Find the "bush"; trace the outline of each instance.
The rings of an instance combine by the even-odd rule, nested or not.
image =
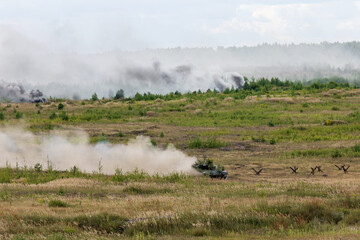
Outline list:
[[[107,213],[102,213],[102,214],[86,216],[87,215],[83,215],[72,218],[67,219],[67,221],[71,224],[76,223],[74,224],[80,228],[87,230],[90,229],[94,229],[100,232],[104,231],[108,233],[122,233],[124,230],[125,226],[127,222],[127,219],[116,215],[106,214]]]
[[[331,108],[331,110],[336,111],[340,110],[339,109],[339,108],[334,106],[334,107]]]
[[[160,137],[163,138],[164,138],[164,134],[165,133],[161,132]]]
[[[108,142],[106,135],[103,133],[101,135],[97,136],[96,141],[96,143],[98,143],[101,142],[99,143],[104,142]]]
[[[5,118],[4,113],[2,112],[0,112],[0,120],[4,120]]]
[[[151,143],[155,148],[157,145],[157,144],[155,140],[153,139],[151,139]]]
[[[276,142],[274,138],[272,138],[269,143],[272,145],[276,144]]]
[[[54,112],[50,115],[49,119],[53,120],[53,119],[57,118],[57,116],[55,112]]]
[[[344,219],[344,223],[348,225],[355,225],[359,223],[360,219],[360,212],[357,208],[356,210],[351,211],[349,215]]]
[[[262,142],[262,143],[266,142],[265,138],[264,137],[258,138],[256,138],[252,136],[252,141],[255,142]]]
[[[60,118],[64,121],[68,121],[69,120],[69,116],[67,115],[65,111],[62,111],[59,115]]]
[[[96,93],[94,93],[91,98],[92,101],[97,101],[98,99],[98,97]]]
[[[187,145],[189,149],[190,148],[219,148],[224,147],[228,145],[228,143],[218,140],[214,137],[215,138],[209,138],[205,141],[201,139],[199,138],[201,137],[196,137],[196,139],[189,141]]]
[[[315,219],[317,219],[321,221],[325,221],[331,223],[333,222],[337,224],[339,222],[343,219],[343,215],[333,211],[333,209],[319,202],[314,201],[314,202],[304,204],[297,207],[294,207],[290,212],[290,216],[294,217],[295,218],[303,220],[309,223]]]
[[[124,137],[124,133],[121,131],[119,131],[118,134],[119,137]]]
[[[339,150],[335,150],[332,155],[333,159],[334,158],[342,157],[342,155],[340,151]]]
[[[353,148],[353,151],[356,152],[360,152],[360,145],[356,144]]]
[[[124,97],[124,91],[125,90],[121,89],[117,91],[115,97],[114,95],[114,99],[123,99]]]
[[[63,208],[68,207],[68,204],[60,200],[50,200],[48,204],[49,207],[61,207]]]
[[[74,176],[79,176],[81,174],[80,169],[76,166],[74,165],[70,170],[71,175]]]
[[[23,113],[22,113],[18,111],[17,110],[15,117],[17,119],[19,119],[23,117]]]
[[[61,110],[65,107],[64,104],[60,103],[59,102],[58,109],[59,110]]]
[[[136,168],[133,172],[129,172],[123,173],[121,169],[117,168],[115,169],[115,173],[112,178],[112,181],[117,182],[137,181],[139,181],[150,178],[149,174],[145,173],[144,171],[140,171],[137,169]]]
[[[303,102],[302,107],[307,108],[305,107],[309,107],[309,104],[308,103],[304,103]]]

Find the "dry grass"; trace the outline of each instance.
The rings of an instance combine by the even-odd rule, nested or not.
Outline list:
[[[330,116],[347,117],[359,108],[358,90],[350,91],[330,91],[323,94],[291,97],[287,96],[258,97],[253,96],[243,100],[223,98],[224,102],[214,98],[189,102],[186,98],[170,101],[157,100],[131,103],[133,107],[140,106],[154,112],[148,116],[134,116],[123,121],[60,122],[57,132],[66,135],[80,128],[92,137],[104,134],[114,142],[125,142],[139,135],[149,136],[156,141],[159,147],[165,147],[167,143],[171,143],[188,154],[202,159],[204,155],[215,160],[215,164],[222,164],[229,173],[228,181],[213,180],[201,177],[193,177],[183,183],[133,182],[119,184],[109,181],[89,179],[60,179],[43,184],[35,185],[27,184],[19,179],[10,184],[0,184],[0,239],[9,239],[21,233],[30,239],[44,238],[59,231],[62,237],[69,239],[131,238],[178,239],[196,238],[201,239],[218,238],[239,239],[358,239],[360,232],[358,223],[350,224],[344,222],[350,216],[357,221],[360,206],[352,207],[345,201],[348,197],[355,205],[359,200],[360,158],[350,149],[359,142],[358,122],[354,121],[347,124],[321,127],[320,123]],[[164,121],[178,118],[182,121],[199,120],[199,122],[212,118],[221,123],[212,113],[224,114],[247,110],[267,114],[278,111],[279,121],[291,116],[293,124],[268,124],[271,119],[265,119],[262,124],[249,124],[242,126],[223,124],[192,126]],[[82,229],[75,225],[66,223],[64,219],[80,216],[96,216],[103,214],[112,214],[129,219],[151,219],[127,228],[136,232],[114,233],[110,234],[90,229]],[[200,220],[218,216],[220,222],[225,220],[228,215],[233,217],[250,216],[256,220],[277,218],[266,225],[241,231],[232,229],[215,231]],[[342,214],[343,219],[337,224],[331,223],[315,218],[306,223],[295,222],[301,217],[292,217],[291,213],[270,213],[275,209],[289,208],[293,211],[304,208],[309,205],[324,207],[326,211],[334,210],[336,214]],[[87,100],[83,106],[79,100],[64,104],[68,114],[78,114],[85,109],[100,109],[127,108],[129,104],[121,102],[101,103],[92,104]],[[206,139],[212,137],[231,144],[225,148],[203,149],[188,149],[187,142],[197,136]],[[38,108],[33,104],[11,104],[5,111],[10,115],[14,108],[35,119]],[[317,128],[312,137],[322,134],[333,138],[308,141],[306,136],[301,139],[287,139],[288,135],[298,136]],[[179,231],[160,233],[166,228],[171,229],[171,224],[158,218],[166,216],[178,216],[180,223],[173,220],[172,224],[178,224]],[[50,113],[57,110],[57,104],[52,103],[48,105],[44,104],[39,118],[48,120]],[[57,224],[39,224],[27,223],[29,216],[43,219],[47,217],[56,219]],[[20,120],[9,118],[6,126],[25,126],[32,123],[27,117]],[[53,208],[48,206],[48,202],[54,198],[69,204],[64,208]],[[188,219],[193,225],[187,228],[182,225],[181,217],[188,214],[195,214]],[[162,111],[168,107],[176,104],[181,105],[185,111]],[[349,174],[345,174],[334,166],[344,164],[350,165]],[[332,158],[331,151],[338,150],[344,154],[346,149],[352,154]],[[314,155],[303,156],[291,155],[295,151],[314,151]],[[317,172],[310,176],[310,167],[322,166],[323,173]],[[251,168],[264,168],[262,175],[255,175]],[[290,165],[299,167],[299,174],[291,174]],[[346,96],[346,99],[329,99],[335,94]],[[155,221],[154,225],[159,227],[158,232],[154,231],[151,221]],[[339,108],[338,112],[330,109],[335,103]],[[270,138],[276,138],[276,144],[270,144]],[[142,231],[140,226],[151,232]],[[119,131],[123,133],[123,137],[118,136]],[[336,138],[340,133],[344,138]],[[266,141],[256,141],[262,137]],[[340,118],[334,121],[345,121]]]

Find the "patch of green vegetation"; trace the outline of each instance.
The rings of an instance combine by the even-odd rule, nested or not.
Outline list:
[[[23,113],[18,111],[16,111],[15,118],[17,119],[21,119],[23,117]]]
[[[216,138],[214,137],[206,139],[208,140],[203,140],[199,137],[194,138],[196,139],[191,140],[187,143],[187,147],[191,149],[196,148],[219,148],[224,147],[230,145],[230,144],[219,140]]]
[[[157,146],[157,142],[153,139],[150,140],[150,141],[152,145],[152,146],[156,147]]]
[[[116,169],[114,174],[111,178],[113,182],[117,183],[130,182],[135,182],[150,181],[155,182],[182,183],[190,179],[191,179],[191,177],[183,173],[173,172],[175,173],[168,174],[164,174],[162,175],[157,173],[153,175],[149,175],[149,174],[143,171],[136,169],[134,171],[126,172],[125,173],[120,169]]]
[[[141,195],[156,194],[170,193],[172,192],[171,189],[167,188],[146,188],[138,186],[130,186],[123,189],[124,194],[125,193],[137,195]]]
[[[63,110],[65,106],[63,103],[59,103],[58,106],[58,110]]]
[[[52,200],[50,200],[48,204],[49,207],[59,207],[64,208],[69,206],[68,204],[60,200],[56,199]]]
[[[84,215],[82,215],[75,217],[71,218],[67,218],[66,221],[70,224],[85,230],[90,229],[92,229],[108,233],[123,233],[124,230],[128,219],[125,218],[117,215],[111,214],[101,213],[103,214],[97,214],[88,216]]]

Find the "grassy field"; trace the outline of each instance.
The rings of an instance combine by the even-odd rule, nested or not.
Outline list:
[[[212,158],[216,164],[223,165],[230,175],[227,180],[214,180],[200,176],[187,176],[183,174],[159,175],[150,176],[140,171],[125,173],[118,171],[113,177],[99,173],[87,174],[76,168],[60,171],[41,169],[31,166],[26,169],[14,167],[14,162],[0,170],[0,239],[116,239],[120,237],[133,239],[169,239],[207,238],[220,239],[358,239],[360,234],[360,90],[347,88],[312,90],[270,90],[266,92],[256,92],[204,93],[191,93],[169,99],[158,99],[143,101],[132,99],[122,101],[105,99],[96,101],[89,100],[77,101],[58,99],[45,103],[1,103],[0,123],[3,128],[20,127],[40,135],[53,131],[70,132],[75,129],[82,129],[89,134],[91,145],[103,140],[112,143],[125,143],[139,135],[150,136],[157,148],[166,148],[170,143],[191,156]],[[335,165],[351,165],[348,175],[336,168]],[[321,166],[322,172],[317,171],[312,176],[310,167]],[[255,175],[251,168],[264,169],[260,175]],[[291,174],[293,165],[299,167],[298,174]]]

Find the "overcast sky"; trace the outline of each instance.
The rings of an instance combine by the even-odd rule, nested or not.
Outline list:
[[[333,41],[360,41],[360,1],[344,0],[340,1],[320,0],[267,1],[263,0],[242,1],[238,0],[108,0],[0,0],[0,35],[17,34],[27,40],[35,42],[54,52],[67,52],[90,53],[115,50],[113,49],[131,50],[151,48],[218,46],[234,46],[255,45],[263,43],[289,43]]]

